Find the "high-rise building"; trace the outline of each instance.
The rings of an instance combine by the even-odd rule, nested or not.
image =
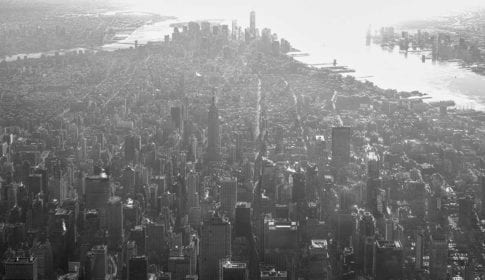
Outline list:
[[[173,127],[178,130],[183,131],[183,109],[181,106],[171,107],[171,118]]]
[[[332,161],[334,168],[339,169],[345,167],[350,160],[350,145],[351,131],[350,127],[333,127],[332,130]]]
[[[130,240],[135,241],[137,252],[140,255],[145,255],[146,251],[146,232],[145,227],[141,226],[135,226],[132,230],[131,228],[130,236]]]
[[[447,271],[448,248],[448,244],[447,240],[446,235],[442,233],[437,232],[432,234],[431,238],[430,251],[430,262],[429,266],[430,272],[430,276],[431,280],[437,280],[446,279]]]
[[[425,240],[424,231],[422,228],[418,228],[416,231],[415,253],[415,269],[418,270],[422,269],[423,267],[424,244]]]
[[[94,247],[93,247],[91,251],[91,276],[93,280],[105,280],[108,273],[108,265],[107,246],[103,245],[98,245]]]
[[[5,261],[4,262],[5,271],[4,280],[38,280],[37,262],[37,258],[33,257],[27,257],[29,258],[21,257],[17,257],[13,258],[10,258]]]
[[[235,211],[234,230],[236,237],[250,236],[251,230],[251,207],[249,202],[238,202],[236,205]]]
[[[485,217],[485,176],[481,176],[479,182],[480,182],[481,198],[481,217]]]
[[[221,181],[221,189],[220,196],[221,206],[222,212],[228,216],[232,221],[235,217],[235,208],[237,201],[237,178],[223,178]]]
[[[306,187],[305,176],[303,173],[299,172],[294,174],[293,175],[293,179],[292,198],[293,202],[301,202],[305,200],[305,193]]]
[[[169,257],[168,262],[168,272],[170,272],[173,280],[184,280],[186,275],[190,275],[190,258],[187,256],[180,255],[182,256],[173,256]]]
[[[206,159],[209,161],[216,161],[219,159],[220,151],[220,141],[219,120],[219,116],[218,109],[215,103],[215,95],[212,99],[211,105],[209,109],[208,118],[208,141],[207,154]]]
[[[32,254],[37,260],[38,272],[39,280],[50,279],[52,273],[53,263],[52,248],[48,239],[44,242],[39,242],[35,243],[31,249]]]
[[[85,182],[85,209],[94,209],[99,210],[105,208],[107,203],[110,196],[110,182],[109,177],[103,173],[99,175],[86,177]]]
[[[378,280],[397,279],[403,279],[403,264],[404,259],[403,254],[403,249],[401,243],[398,241],[385,241],[379,240],[375,242],[374,253],[374,279]]]
[[[128,270],[128,276],[127,280],[143,280],[148,279],[148,262],[146,256],[134,256],[129,259]]]
[[[27,185],[29,192],[30,193],[34,195],[35,195],[41,192],[43,188],[42,187],[42,175],[40,174],[30,174],[27,178]]]
[[[256,37],[256,15],[255,11],[251,11],[250,14],[250,33],[252,38]]]
[[[106,216],[107,214],[107,227],[109,236],[108,240],[108,244],[109,244],[111,248],[117,248],[122,243],[123,239],[123,205],[120,197],[114,196],[116,197],[111,197],[108,201],[107,211]]]
[[[210,280],[217,279],[217,273],[219,265],[219,260],[230,256],[231,252],[231,225],[229,221],[217,216],[214,216],[203,222],[201,229],[199,263],[199,274],[200,280]]]
[[[458,218],[459,223],[463,228],[468,229],[471,227],[473,212],[473,208],[474,202],[472,197],[470,196],[466,196],[464,197],[463,197],[458,200],[459,208],[459,220]]]
[[[248,280],[248,276],[249,272],[248,271],[247,264],[243,262],[239,262],[231,261],[226,259],[222,259],[221,261],[220,259],[219,276],[218,280]]]
[[[109,178],[104,172],[98,175],[86,177],[85,182],[85,209],[93,210],[93,209],[98,211],[100,222],[100,226],[104,228],[106,225],[106,207],[111,193],[110,186],[110,182]]]

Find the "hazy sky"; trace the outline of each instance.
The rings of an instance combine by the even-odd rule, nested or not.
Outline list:
[[[436,15],[460,9],[478,6],[485,6],[485,0],[370,0],[301,0],[299,1],[277,0],[160,0],[123,0],[131,2],[137,6],[172,13],[178,13],[183,12],[189,16],[228,16],[238,18],[246,14],[248,10],[253,9],[262,14],[273,14],[287,17],[292,14],[296,17],[331,16],[335,15],[352,18],[363,18],[371,20],[373,19],[378,21],[385,20],[420,18],[431,15]]]

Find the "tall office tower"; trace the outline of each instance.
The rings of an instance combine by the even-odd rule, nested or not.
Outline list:
[[[211,280],[216,279],[220,259],[227,258],[231,253],[231,226],[230,222],[220,217],[214,216],[203,222],[201,229],[199,263],[199,274],[200,280]]]
[[[305,191],[306,187],[305,176],[303,173],[299,172],[294,174],[293,175],[293,179],[292,198],[293,202],[301,202],[305,200]]]
[[[183,130],[183,109],[181,106],[177,106],[175,107],[171,107],[171,116],[172,126],[182,132]]]
[[[110,248],[119,248],[123,240],[123,206],[122,201],[120,197],[114,196],[116,197],[111,197],[108,201],[107,212],[106,214],[107,218],[108,240],[108,244]]]
[[[356,240],[357,244],[356,249],[357,263],[366,275],[372,275],[373,269],[373,254],[375,238],[375,220],[372,214],[366,211],[360,218],[358,226],[358,237]]]
[[[376,241],[374,249],[374,280],[403,279],[403,267],[404,263],[403,250],[401,243],[398,241]]]
[[[134,256],[129,259],[128,268],[128,276],[127,280],[143,280],[148,279],[148,262],[146,256]]]
[[[481,176],[480,178],[480,182],[481,198],[481,214],[482,220],[485,216],[485,176]]]
[[[327,240],[323,239],[324,240],[312,239],[309,248],[309,256],[306,257],[307,268],[308,274],[308,279],[327,279],[331,278],[329,254],[328,253],[328,245]]]
[[[215,96],[213,96],[211,105],[209,109],[208,118],[208,140],[207,157],[207,161],[216,161],[219,159],[220,149],[220,141],[219,120],[219,116],[218,109],[215,103]]]
[[[430,250],[430,264],[429,262],[430,276],[431,280],[438,280],[447,279],[447,270],[448,248],[448,244],[447,240],[446,235],[440,232],[432,233],[431,239]]]
[[[135,184],[135,179],[136,175],[135,174],[135,170],[131,167],[127,166],[127,167],[123,169],[121,177],[121,185],[123,188],[125,193],[134,192]]]
[[[38,270],[37,258],[33,257],[16,257],[14,258],[9,258],[4,262],[5,274],[3,278],[5,280],[38,280],[38,273],[37,268]]]
[[[96,280],[105,280],[108,273],[108,264],[107,247],[104,245],[97,245],[91,249],[91,279]]]
[[[297,222],[291,221],[279,221],[271,219],[265,219],[264,221],[263,238],[262,236],[263,250],[262,248],[264,262],[267,264],[273,265],[279,270],[288,271],[290,277],[295,277],[296,272],[296,252],[298,244],[298,227]],[[297,278],[290,278],[295,279]]]
[[[234,237],[243,237],[250,236],[251,232],[251,207],[249,202],[238,202],[236,205],[235,211],[235,215],[234,230],[236,236]]]
[[[256,37],[256,15],[255,11],[251,11],[250,14],[250,34],[252,38]]]
[[[366,203],[367,209],[369,209],[374,216],[379,216],[378,205],[378,194],[381,188],[381,186],[382,182],[380,178],[370,178],[367,180],[366,189]]]
[[[368,173],[367,171],[367,176],[370,180],[370,178],[375,179],[380,177],[380,161],[379,156],[375,153],[373,152],[371,152],[367,154],[367,167]]]
[[[424,267],[423,266],[424,244],[425,240],[424,230],[422,228],[418,228],[416,231],[416,235],[415,252],[415,268],[416,270],[420,270]]]
[[[48,199],[49,189],[48,183],[49,181],[49,177],[47,171],[47,169],[43,168],[35,168],[33,173],[36,174],[40,174],[42,177],[42,191],[47,197]]]
[[[172,277],[172,280],[184,280],[186,275],[190,275],[190,258],[187,256],[180,255],[176,256],[170,256],[168,260],[168,272],[170,272]]]
[[[247,264],[243,262],[239,262],[231,261],[227,259],[222,259],[221,261],[220,259],[219,276],[218,280],[248,280],[249,271],[248,270]]]
[[[472,197],[470,196],[466,196],[464,197],[463,197],[458,200],[459,208],[459,223],[463,228],[468,229],[471,227],[473,212],[473,206],[474,202]]]
[[[235,217],[235,208],[237,201],[237,178],[223,178],[221,182],[221,189],[220,196],[221,206],[222,212],[228,216],[232,221]]]
[[[146,249],[146,232],[145,227],[141,226],[136,226],[130,230],[130,240],[135,241],[137,252],[140,255],[145,255]]]
[[[48,279],[52,276],[53,261],[52,248],[50,243],[48,239],[43,242],[37,242],[32,246],[31,251],[32,255],[38,260],[37,267],[38,265],[38,275],[40,280]]]
[[[186,177],[187,177],[186,181],[187,187],[187,193],[188,195],[198,193],[199,191],[198,184],[199,186],[199,174],[195,172],[192,171],[188,173]]]
[[[237,25],[237,20],[233,20],[232,22],[231,29],[231,35],[233,40],[239,39],[237,37],[238,26]]]
[[[351,131],[350,127],[333,127],[332,130],[332,162],[334,168],[339,169],[345,167],[349,163],[350,159],[350,149]]]
[[[146,224],[146,253],[149,263],[155,263],[161,260],[161,252],[163,252],[165,248],[165,241],[166,243],[165,234],[165,228],[164,224],[151,222]]]
[[[109,178],[104,172],[99,175],[86,177],[85,182],[85,209],[90,210],[94,209],[98,211],[99,216],[100,220],[100,226],[104,228],[106,225],[106,207],[111,193],[110,188],[110,182]]]
[[[35,195],[41,192],[43,188],[42,187],[42,175],[40,174],[30,174],[27,178],[27,184],[26,182],[29,192],[34,195]]]

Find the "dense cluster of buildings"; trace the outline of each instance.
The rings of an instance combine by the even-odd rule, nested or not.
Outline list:
[[[0,153],[0,250],[3,265],[0,270],[3,279],[173,279],[177,280],[320,279],[476,279],[483,276],[485,230],[481,219],[485,217],[484,136],[484,113],[458,111],[426,104],[406,93],[380,89],[371,84],[304,65],[285,55],[292,47],[269,29],[257,30],[255,12],[250,14],[250,27],[243,30],[234,22],[232,26],[192,22],[179,27],[161,43],[113,52],[82,53],[0,64],[1,79],[7,81],[0,97],[1,144]]]

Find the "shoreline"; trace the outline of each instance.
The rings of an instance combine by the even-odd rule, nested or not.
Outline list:
[[[188,23],[187,19],[182,20],[173,16],[164,16],[156,14],[164,18],[162,20],[155,22],[147,22],[133,31],[125,38],[99,46],[92,48],[77,47],[75,48],[44,52],[25,54],[19,54],[11,56],[6,59],[0,61],[13,62],[24,59],[25,55],[27,55],[27,59],[39,59],[45,56],[50,57],[58,55],[70,55],[74,53],[85,52],[111,52],[130,48],[133,46],[128,46],[133,40],[129,38],[135,33],[145,27],[149,27],[163,22],[167,25],[169,29],[175,26],[180,26]],[[454,108],[460,110],[455,99],[437,98],[428,93],[419,90],[405,91],[394,88],[388,88],[381,86],[370,80],[366,79],[367,75],[360,79],[352,69],[348,68],[349,71],[332,71],[323,67],[319,67],[308,62],[304,62],[298,59],[299,55],[297,54],[304,54],[311,57],[313,53],[306,53],[303,49],[292,47],[289,53],[285,54],[287,56],[311,69],[316,69],[329,74],[340,75],[344,77],[350,76],[357,81],[363,84],[370,83],[384,91],[392,91],[406,99],[410,97],[421,97],[426,104],[430,105],[443,102],[454,102]],[[148,41],[145,43],[156,43],[163,42],[163,40],[158,40],[154,41]],[[120,12],[125,13],[130,13],[134,11],[114,11],[115,14]],[[481,104],[472,99],[468,100],[476,104]],[[471,110],[481,112],[485,111],[480,109],[473,109]],[[161,33],[160,37],[167,34]],[[207,19],[206,21],[216,21]],[[470,71],[468,69],[463,70]],[[337,66],[341,68],[342,66]]]

